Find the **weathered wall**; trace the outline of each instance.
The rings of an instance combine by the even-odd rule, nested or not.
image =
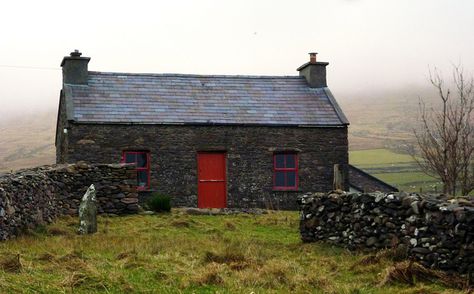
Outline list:
[[[65,129],[66,131],[68,126],[66,108],[66,103],[63,92],[61,89],[57,121],[55,138],[56,154],[56,163],[62,163],[66,162],[64,157],[67,153],[68,145],[67,136],[64,132]]]
[[[355,193],[347,194],[335,193],[325,194],[321,193],[307,194],[301,199],[302,211],[300,226],[302,240],[307,242],[323,240],[353,249],[365,248],[374,249],[404,246],[408,249],[409,255],[427,267],[438,268],[444,270],[465,273],[474,269],[474,199],[464,198],[449,201],[441,200],[433,196],[420,196],[416,194],[401,193],[385,194],[380,193],[364,194]]]
[[[192,126],[128,125],[81,125],[70,123],[68,135],[68,151],[64,157],[67,162],[83,160],[89,162],[120,162],[122,150],[146,150],[151,152],[151,188],[165,194],[172,196],[173,206],[197,206],[197,151],[225,151],[227,155],[227,207],[270,207],[284,209],[297,209],[296,197],[298,193],[309,191],[326,191],[332,188],[333,168],[334,163],[348,164],[347,128],[254,127],[246,126]],[[273,152],[283,150],[297,151],[299,155],[299,192],[283,192],[273,191]]]
[[[48,166],[24,170],[11,174],[0,175],[0,240],[4,240],[17,235],[23,230],[42,224],[51,222],[56,216],[68,214],[73,215],[77,214],[80,200],[90,184],[95,184],[100,213],[124,214],[138,212],[136,186],[136,174],[133,166],[116,164],[112,165],[103,164],[89,165],[82,163],[77,164]]]

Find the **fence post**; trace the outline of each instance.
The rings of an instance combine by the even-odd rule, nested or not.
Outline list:
[[[334,164],[334,169],[333,186],[333,190],[344,190],[344,178],[342,170],[340,164]]]

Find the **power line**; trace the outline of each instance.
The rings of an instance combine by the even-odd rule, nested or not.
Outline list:
[[[0,64],[0,67],[3,68],[21,69],[26,69],[43,70],[60,70],[60,68],[44,67],[25,66],[8,65],[4,65]]]

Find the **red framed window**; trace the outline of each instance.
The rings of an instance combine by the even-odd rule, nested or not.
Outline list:
[[[298,190],[298,158],[296,153],[274,153],[273,178],[273,188],[276,190]]]
[[[126,163],[133,163],[136,165],[137,177],[137,190],[146,190],[150,188],[150,153],[146,151],[122,151],[122,158],[121,162]]]

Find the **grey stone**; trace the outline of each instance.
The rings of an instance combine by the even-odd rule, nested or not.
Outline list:
[[[157,214],[153,211],[143,211],[138,213],[141,215],[152,215]]]
[[[367,239],[366,242],[366,246],[370,246],[369,247],[374,245],[378,240],[376,237],[371,237]]]
[[[394,223],[390,222],[386,222],[385,225],[387,228],[394,229],[397,227]]]
[[[6,204],[5,202],[6,210],[6,214],[11,216],[11,215],[15,214],[16,210],[14,206],[12,204],[11,206],[10,199],[8,198],[6,198]]]
[[[421,247],[416,247],[411,249],[411,252],[415,253],[424,254],[428,254],[432,252],[427,248]]]
[[[129,204],[133,204],[138,203],[138,198],[123,198],[120,200],[122,203]]]
[[[89,187],[82,199],[79,208],[79,213],[80,225],[78,230],[79,234],[91,234],[97,232],[97,213],[96,192],[93,184],[89,186]]]
[[[418,209],[419,202],[417,201],[413,201],[410,205],[410,206],[415,214],[419,214],[419,207]]]

